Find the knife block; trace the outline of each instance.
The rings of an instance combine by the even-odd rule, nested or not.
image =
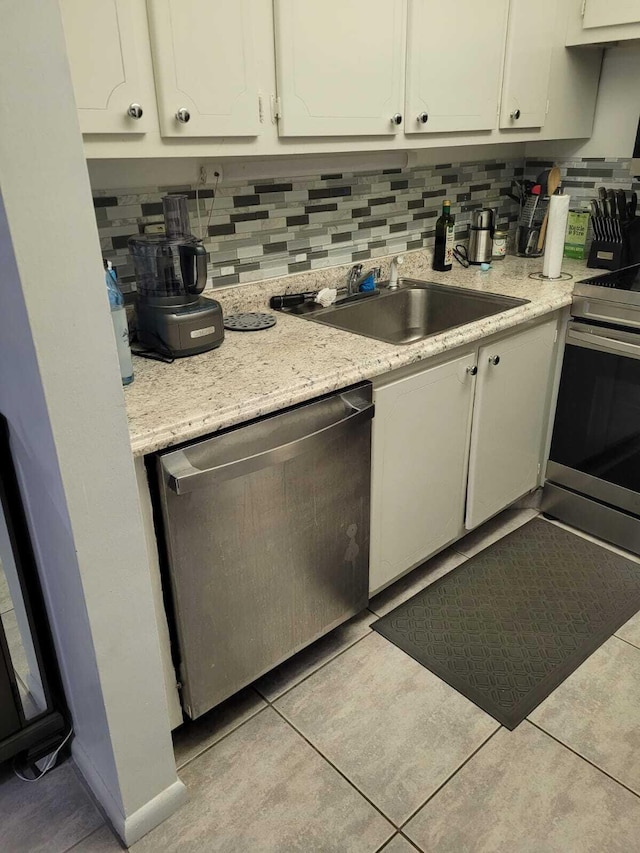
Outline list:
[[[626,257],[627,255],[624,242],[616,242],[600,240],[594,238],[591,245],[587,266],[589,268],[594,268],[612,270],[617,270],[627,265]]]
[[[626,223],[622,223],[622,241],[601,240],[594,238],[591,245],[587,264],[588,268],[615,270],[640,262],[640,216]]]

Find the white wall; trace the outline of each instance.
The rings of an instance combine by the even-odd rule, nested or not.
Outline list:
[[[525,143],[510,142],[497,144],[470,145],[409,151],[367,152],[299,155],[294,157],[272,155],[268,157],[191,158],[105,159],[88,161],[89,176],[93,190],[117,190],[176,185],[196,185],[201,164],[206,167],[210,186],[216,183],[213,174],[216,169],[220,173],[219,184],[283,177],[289,178],[311,176],[334,172],[358,172],[455,162],[485,162],[489,160],[524,156]]]
[[[640,43],[634,42],[627,45],[609,48],[605,52],[596,107],[593,135],[587,142],[565,141],[526,144],[526,152],[528,156],[550,155],[556,158],[596,157],[617,158],[631,158],[640,114]],[[581,50],[590,50],[593,48],[577,48]]]
[[[101,266],[100,249],[67,63],[57,0],[8,0],[2,4],[0,42],[0,409],[7,417],[74,728],[73,756],[123,840],[132,843],[185,800],[184,786],[177,780],[170,736],[148,567],[115,346]]]

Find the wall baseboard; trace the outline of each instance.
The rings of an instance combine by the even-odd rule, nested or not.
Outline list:
[[[124,815],[120,804],[116,802],[83,747],[75,740],[72,745],[72,754],[77,767],[112,828],[126,846],[132,845],[169,817],[188,800],[188,794],[185,785],[178,779],[130,815]]]

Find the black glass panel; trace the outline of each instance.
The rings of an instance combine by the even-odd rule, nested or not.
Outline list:
[[[640,360],[569,345],[565,352],[550,458],[556,462],[634,491],[640,491]]]
[[[596,285],[599,287],[607,287],[618,290],[640,292],[640,264],[636,264],[622,269],[581,280],[579,284],[587,284]]]

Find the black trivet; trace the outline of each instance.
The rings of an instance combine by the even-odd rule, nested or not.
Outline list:
[[[235,331],[255,331],[267,329],[275,326],[277,321],[275,316],[267,313],[251,312],[245,312],[224,317],[224,328]]]

